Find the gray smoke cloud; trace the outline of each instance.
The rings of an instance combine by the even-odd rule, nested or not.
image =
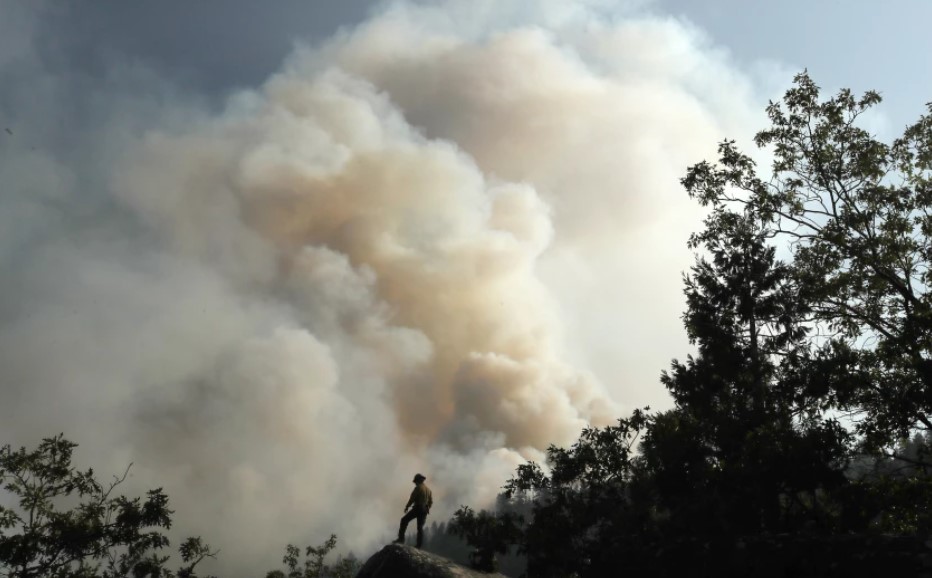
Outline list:
[[[443,520],[461,504],[487,505],[519,462],[540,458],[548,443],[570,444],[585,425],[606,425],[634,405],[666,403],[657,373],[686,348],[679,321],[682,305],[680,275],[691,259],[684,242],[700,215],[676,182],[688,164],[712,155],[716,140],[755,128],[759,103],[751,83],[687,24],[604,3],[453,1],[393,4],[316,47],[299,47],[262,87],[235,93],[219,112],[133,63],[116,66],[104,86],[89,86],[46,70],[28,34],[38,13],[13,2],[0,3],[0,37],[12,47],[1,51],[0,74],[18,84],[0,99],[4,122],[15,125],[0,143],[0,430],[5,441],[28,444],[60,430],[83,445],[77,458],[111,473],[135,461],[128,491],[161,484],[172,499],[180,532],[200,534],[222,550],[218,571],[257,574],[276,565],[285,542],[317,543],[336,531],[345,547],[364,553],[392,533],[415,471],[425,472],[439,500],[431,517]],[[80,105],[81,120],[60,118]]]

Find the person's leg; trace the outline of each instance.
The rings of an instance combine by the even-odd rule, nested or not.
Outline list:
[[[418,509],[417,516],[417,537],[416,546],[419,550],[422,546],[423,542],[423,530],[426,520],[426,512],[422,510]]]
[[[398,536],[396,542],[403,543],[407,526],[409,522],[417,516],[416,509],[412,508],[401,518],[399,527]]]

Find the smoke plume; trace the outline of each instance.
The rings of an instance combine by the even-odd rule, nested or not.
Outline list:
[[[656,375],[685,345],[679,329],[681,274],[691,260],[684,243],[699,214],[676,183],[688,164],[710,155],[717,139],[753,127],[757,105],[751,84],[687,24],[600,2],[452,0],[427,4],[395,3],[319,45],[299,47],[262,86],[233,94],[218,111],[139,66],[116,66],[103,87],[46,72],[34,38],[13,38],[17,50],[0,51],[0,73],[19,87],[2,95],[0,110],[14,133],[0,143],[0,428],[5,442],[28,444],[59,431],[83,445],[77,458],[112,473],[135,461],[128,490],[163,485],[175,508],[181,532],[201,535],[222,551],[219,567],[259,573],[277,564],[284,543],[317,543],[336,531],[343,546],[364,553],[392,533],[416,471],[425,472],[438,500],[431,519],[442,520],[461,504],[486,505],[521,460],[538,458],[549,443],[570,444],[585,425],[606,425],[634,405],[665,403]],[[13,2],[0,4],[0,32],[28,30],[36,14]],[[83,118],[57,130],[57,118],[81,109]]]

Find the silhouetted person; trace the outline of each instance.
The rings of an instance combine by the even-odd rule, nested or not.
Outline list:
[[[432,505],[432,493],[425,483],[426,477],[419,473],[414,476],[413,482],[415,486],[407,503],[404,509],[405,515],[401,518],[399,528],[398,537],[395,543],[404,543],[405,534],[408,524],[411,520],[416,518],[417,522],[417,539],[416,546],[420,549],[423,542],[423,528],[428,514]]]

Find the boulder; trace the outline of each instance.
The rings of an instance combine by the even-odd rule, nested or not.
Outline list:
[[[499,573],[492,574],[480,572],[460,565],[440,556],[422,551],[409,546],[397,544],[390,544],[369,558],[355,578],[507,578]]]

